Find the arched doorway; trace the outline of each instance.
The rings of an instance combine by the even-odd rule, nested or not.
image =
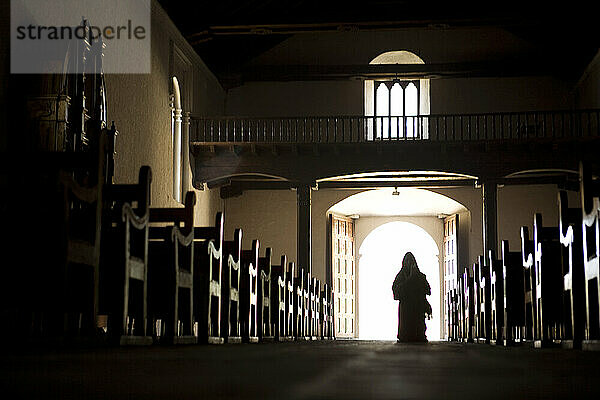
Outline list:
[[[434,238],[422,228],[412,223],[396,221],[383,224],[370,232],[359,247],[358,272],[358,330],[360,339],[396,340],[397,330],[397,318],[398,302],[393,300],[391,288],[395,276],[400,268],[402,260],[406,252],[411,251],[415,256],[420,269],[426,276],[432,290],[428,299],[432,306],[433,312],[433,319],[426,321],[428,340],[440,340],[440,274],[439,249]]]
[[[433,298],[429,301],[435,309],[435,317],[443,319],[445,310],[440,303],[453,278],[449,273],[445,241],[452,238],[445,233],[445,221],[453,217],[460,218],[460,239],[454,238],[457,250],[460,241],[460,250],[452,253],[456,261],[456,265],[466,265],[469,252],[469,243],[466,235],[470,228],[470,211],[462,204],[447,195],[430,190],[417,188],[381,188],[352,194],[332,205],[327,211],[327,215],[333,215],[352,219],[354,228],[355,257],[356,273],[353,277],[355,283],[354,298],[355,307],[352,311],[356,325],[354,331],[355,337],[364,338],[394,339],[396,334],[397,312],[397,303],[393,301],[391,287],[393,280],[401,265],[401,261],[406,251],[412,251],[422,242],[431,244],[430,254],[437,256],[437,275],[429,279]],[[369,294],[361,292],[360,286],[361,272],[370,271],[368,267],[370,257],[369,242],[373,239],[375,248],[374,254],[383,254],[384,262],[391,262],[387,278],[381,278],[381,285],[375,296],[383,292],[387,297],[388,311],[383,311],[385,306],[365,311],[364,305],[361,313],[360,304]],[[367,314],[379,316],[382,320],[384,315],[393,328],[389,329],[381,328],[386,334],[370,334],[363,328],[371,324],[360,320]],[[415,228],[413,233],[408,234],[393,230],[380,239],[374,239],[376,232],[388,224],[398,222],[404,223]],[[331,282],[334,282],[333,275],[335,260],[333,254],[333,236],[328,239],[328,260],[327,273],[331,273]],[[428,337],[432,340],[437,337],[444,337],[440,330],[443,324],[430,320],[429,324],[437,324],[435,328],[429,328]],[[428,265],[418,258],[419,265],[423,272]],[[377,265],[377,260],[370,265]],[[458,267],[452,269],[458,271]]]

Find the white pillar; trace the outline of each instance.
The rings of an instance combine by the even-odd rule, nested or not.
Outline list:
[[[182,111],[180,90],[177,78],[173,76],[174,104],[174,112],[173,153],[173,195],[176,201],[181,202],[181,161],[182,127]]]

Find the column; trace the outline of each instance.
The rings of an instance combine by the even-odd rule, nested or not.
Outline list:
[[[174,120],[173,129],[174,129],[173,136],[173,197],[177,202],[181,202],[181,165],[182,121],[183,114],[181,100],[179,85],[177,78],[173,76],[172,80],[173,82],[174,100],[172,112],[173,112],[173,122]]]
[[[297,189],[297,265],[312,274],[311,256],[312,252],[311,249],[311,184],[301,183]]]
[[[484,259],[486,264],[488,263],[489,255],[489,250],[494,250],[495,254],[498,254],[497,243],[497,185],[495,181],[491,180],[489,181],[484,181],[482,185],[482,189],[483,207],[482,211],[483,217],[483,239]]]

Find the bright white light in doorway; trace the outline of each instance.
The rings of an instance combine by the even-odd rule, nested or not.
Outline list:
[[[434,240],[425,230],[418,226],[407,222],[390,222],[375,229],[365,238],[359,250],[358,275],[358,312],[359,339],[396,340],[398,319],[398,302],[393,300],[391,286],[396,274],[400,270],[402,259],[407,251],[411,251],[415,255],[419,268],[426,276],[432,290],[432,295],[427,297],[433,308],[433,318],[427,321],[427,336],[430,341],[440,339],[440,281],[439,250]]]

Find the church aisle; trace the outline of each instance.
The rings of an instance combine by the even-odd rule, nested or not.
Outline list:
[[[447,343],[413,344],[396,344],[391,342],[339,341],[334,342],[282,343],[243,345],[103,349],[62,352],[48,351],[41,353],[11,351],[2,357],[0,363],[0,390],[11,398],[67,399],[274,399],[464,399],[597,398],[600,392],[597,380],[600,353],[551,349],[537,350],[524,347],[508,349],[483,345]]]

